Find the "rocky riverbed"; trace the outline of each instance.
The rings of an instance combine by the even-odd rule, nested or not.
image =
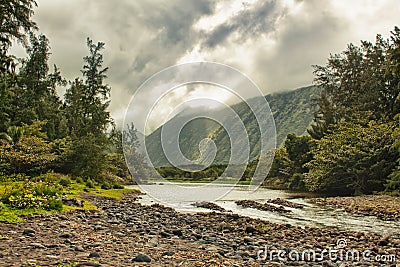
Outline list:
[[[289,212],[291,211],[287,209],[282,205],[280,205],[280,204],[276,206],[268,204],[269,203],[262,203],[252,200],[239,200],[235,201],[235,203],[240,206],[247,208],[251,208],[263,211],[279,212],[284,213]]]
[[[366,196],[346,197],[339,197],[317,198],[311,198],[310,201],[317,204],[325,206],[330,206],[336,208],[342,209],[347,212],[357,214],[369,216],[375,216],[382,220],[395,221],[400,219],[400,197],[394,197],[386,195],[364,195]]]
[[[85,196],[99,208],[91,211],[76,211],[68,213],[43,215],[26,218],[26,222],[19,224],[0,224],[0,266],[352,266],[352,262],[330,260],[327,256],[319,263],[300,261],[290,262],[280,261],[275,253],[271,259],[259,260],[256,256],[268,246],[269,251],[295,249],[300,252],[309,249],[320,251],[336,246],[338,240],[347,241],[345,249],[356,249],[361,252],[371,250],[370,261],[355,262],[354,266],[397,266],[394,262],[389,263],[374,261],[376,255],[394,255],[398,260],[400,256],[400,241],[391,237],[359,232],[346,232],[335,229],[303,227],[286,224],[278,224],[240,216],[227,212],[198,213],[194,214],[180,213],[172,209],[156,204],[149,206],[142,205],[136,202],[137,195],[128,194],[121,201],[93,196]]]

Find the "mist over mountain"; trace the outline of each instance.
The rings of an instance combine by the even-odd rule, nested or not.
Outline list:
[[[261,97],[256,97],[233,105],[229,108],[215,109],[198,108],[182,112],[178,114],[145,138],[148,155],[155,167],[161,167],[171,165],[163,151],[177,142],[184,157],[200,165],[221,164],[231,163],[238,164],[246,162],[248,155],[250,160],[256,159],[260,152],[260,128],[254,114],[258,112],[265,112],[265,100]],[[272,116],[264,116],[263,121],[259,124],[269,124],[267,135],[272,137],[268,139],[267,146],[272,147],[275,141],[273,137],[273,123],[275,123],[276,131],[276,147],[281,146],[287,134],[292,133],[303,135],[313,119],[313,114],[311,106],[312,100],[319,94],[319,89],[314,86],[308,86],[289,91],[266,95],[265,98],[268,102],[275,122],[271,120]],[[180,157],[179,149],[168,149],[168,159],[173,162]],[[231,156],[231,144],[238,151],[242,151],[242,153]],[[243,135],[234,136],[242,130],[243,125],[247,133]],[[197,118],[193,119],[193,114],[200,114]],[[229,129],[226,129],[220,125],[224,125]],[[160,141],[163,133],[163,142]],[[238,115],[233,116],[232,111]],[[178,135],[178,129],[182,129]]]

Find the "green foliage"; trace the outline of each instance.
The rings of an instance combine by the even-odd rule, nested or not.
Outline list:
[[[54,72],[50,73],[48,63],[50,52],[49,40],[43,35],[36,36],[31,33],[29,44],[27,48],[28,57],[22,60],[22,64],[18,76],[16,87],[10,92],[11,100],[11,104],[15,107],[7,112],[12,119],[12,124],[17,126],[34,124],[35,119],[44,122],[40,127],[46,135],[46,139],[53,140],[60,137],[59,129],[60,123],[63,117],[61,108],[62,103],[57,94],[56,87],[65,85],[65,81],[63,80],[59,71],[54,65]]]
[[[394,108],[396,112],[394,119],[396,127],[392,134],[393,144],[392,149],[398,152],[397,165],[389,176],[387,181],[386,188],[388,190],[397,190],[397,193],[400,189],[400,28],[396,27],[392,34],[392,40],[395,45],[389,52],[389,63],[386,69],[386,76],[392,81],[393,85],[397,85],[398,92],[399,92],[396,98]]]
[[[112,186],[106,181],[101,184],[101,189],[107,190],[112,188]]]
[[[119,153],[113,152],[106,154],[106,161],[107,167],[106,167],[109,173],[110,173],[126,180],[130,180],[131,178],[124,156],[122,152]]]
[[[201,171],[196,172],[186,171],[176,167],[161,167],[156,170],[162,177],[170,179],[178,179],[188,181],[196,181],[213,180],[221,176],[226,169],[226,165],[221,164],[219,165],[212,165]],[[249,165],[247,172],[243,176],[243,180],[249,177],[252,168],[254,169],[255,164],[251,164],[251,168]],[[186,166],[187,168],[192,167],[198,168],[203,166]]]
[[[317,147],[313,152],[315,157],[311,162],[306,164],[309,169],[305,179],[306,186],[313,191],[333,191],[337,193],[356,193],[360,192],[365,193],[382,190],[386,178],[390,173],[394,166],[394,161],[396,154],[392,152],[391,148],[392,144],[391,134],[393,131],[393,123],[378,123],[374,121],[370,121],[365,123],[357,122],[344,122],[337,124],[333,130],[329,132],[320,140],[316,141]]]
[[[289,180],[288,189],[297,190],[305,190],[306,188],[304,181],[304,174],[302,173],[294,173],[290,179]]]
[[[36,1],[30,0],[9,0],[7,1],[1,1],[0,4],[1,13],[0,18],[0,32],[1,50],[5,51],[11,46],[13,38],[23,43],[26,39],[25,32],[30,32],[36,28],[36,24],[30,19],[33,14],[33,8],[37,6]]]
[[[297,136],[293,134],[289,134],[286,139],[284,145],[287,151],[288,157],[292,162],[293,169],[292,172],[295,173],[303,173],[307,172],[307,168],[304,165],[312,159],[312,153],[311,151],[313,143],[309,136]]]
[[[268,183],[271,178],[275,178],[279,177],[282,181],[282,183],[286,183],[288,182],[291,175],[292,169],[292,163],[289,158],[288,155],[287,151],[285,147],[280,147],[282,148],[277,148],[275,151],[275,156],[269,172],[268,175],[266,182]]]
[[[4,204],[5,203],[0,202],[0,222],[13,223],[22,221],[19,216],[18,216],[8,207]]]
[[[94,188],[95,186],[94,181],[89,178],[87,178],[86,183],[85,181],[86,187],[90,188]]]
[[[54,161],[55,157],[51,150],[51,145],[42,139],[38,137],[34,136],[23,136],[16,144],[12,145],[6,143],[0,144],[2,152],[0,156],[0,166],[2,166],[4,171],[9,174],[14,173],[25,173],[29,175],[34,174],[39,174],[47,171],[51,163]]]
[[[321,139],[328,130],[328,127],[332,124],[338,121],[337,115],[335,113],[333,105],[325,90],[322,90],[319,97],[315,101],[314,105],[317,108],[314,114],[313,124],[312,122],[307,130],[307,131],[310,136],[315,139]]]
[[[61,191],[59,185],[52,182],[47,181],[43,182],[36,182],[29,180],[22,183],[14,184],[11,190],[8,190],[2,194],[1,198],[1,202],[8,205],[12,208],[22,209],[26,209],[37,208],[47,210],[61,210],[62,206],[62,196]]]
[[[100,181],[103,179],[102,174],[105,169],[106,165],[106,158],[104,148],[107,142],[103,139],[97,138],[92,134],[87,134],[89,135],[78,138],[72,140],[72,150],[70,155],[68,161],[72,163],[72,166],[70,170],[70,173],[75,176],[87,177],[91,177]]]
[[[58,184],[64,187],[67,187],[71,185],[71,179],[68,177],[61,177],[63,178],[59,179],[58,183],[60,183]]]
[[[362,41],[359,47],[352,44],[348,45],[347,49],[339,54],[331,55],[327,62],[326,66],[315,66],[315,84],[322,88],[323,93],[319,99],[318,111],[316,113],[315,120],[323,119],[329,125],[329,121],[334,122],[342,119],[347,120],[354,118],[367,112],[371,119],[375,120],[392,118],[396,113],[395,100],[400,91],[397,84],[393,79],[393,75],[388,75],[386,69],[391,63],[392,59],[388,56],[397,45],[399,29],[396,27],[394,32],[392,32],[392,40],[385,40],[378,34],[376,38],[375,44],[366,41]]]
[[[308,170],[305,164],[309,162],[312,158],[312,150],[314,147],[314,141],[308,136],[297,136],[294,134],[289,134],[286,139],[283,147],[276,150],[274,159],[270,171],[266,180],[265,184],[270,186],[295,190],[305,190],[304,175]]]
[[[102,176],[107,167],[106,156],[106,149],[110,142],[105,131],[111,122],[110,116],[107,110],[109,101],[108,100],[110,89],[108,85],[102,83],[106,76],[107,68],[102,69],[103,57],[100,52],[104,47],[104,43],[99,42],[96,46],[89,38],[87,42],[90,54],[83,59],[85,63],[82,71],[84,79],[83,81],[77,78],[66,91],[66,108],[68,116],[68,124],[72,138],[71,147],[67,156],[67,161],[70,165],[72,174],[76,176],[91,177],[99,181],[103,180]]]

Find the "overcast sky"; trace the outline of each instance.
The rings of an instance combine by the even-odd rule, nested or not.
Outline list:
[[[324,64],[330,53],[336,53],[345,49],[347,44],[351,42],[358,44],[360,40],[374,40],[376,33],[380,33],[387,38],[394,25],[400,25],[400,2],[396,0],[362,0],[324,1],[318,0],[244,1],[226,0],[216,1],[194,0],[147,1],[137,0],[39,0],[34,18],[40,29],[50,40],[52,56],[51,63],[56,63],[65,77],[71,80],[80,75],[82,59],[87,53],[85,41],[87,37],[107,43],[104,53],[105,65],[110,67],[107,81],[112,88],[110,109],[113,117],[120,123],[130,98],[139,85],[154,73],[174,64],[202,60],[217,62],[233,66],[247,75],[258,85],[265,94],[275,91],[291,89],[312,84],[312,64]]]

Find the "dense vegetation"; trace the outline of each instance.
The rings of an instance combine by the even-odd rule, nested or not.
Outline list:
[[[108,68],[103,66],[103,58],[102,54],[105,44],[101,42],[96,43],[88,38],[87,43],[89,54],[83,58],[82,76],[70,81],[65,81],[56,65],[51,69],[48,63],[50,54],[50,44],[46,36],[37,32],[37,26],[31,19],[36,2],[31,0],[15,1],[1,1],[0,35],[0,179],[1,206],[5,204],[15,208],[29,208],[60,209],[63,188],[68,187],[70,179],[77,183],[85,184],[89,188],[100,186],[105,189],[121,187],[121,183],[132,180],[125,163],[121,145],[121,132],[116,129],[108,111],[110,90],[110,86],[105,83]],[[27,57],[20,59],[9,53],[13,41],[18,41],[26,50]],[[67,91],[62,99],[57,92],[60,87]],[[136,153],[133,145],[132,155]],[[136,133],[132,128],[132,136]]]
[[[399,149],[400,115],[400,29],[396,26],[389,40],[385,40],[379,34],[374,44],[364,40],[359,47],[351,44],[340,54],[330,56],[326,66],[315,66],[315,84],[322,89],[320,96],[316,100],[316,110],[313,123],[308,130],[310,137],[289,135],[283,148],[278,149],[271,172],[266,182],[283,185],[284,187],[329,192],[336,194],[351,194],[370,193],[383,190],[394,191],[400,189]]]

